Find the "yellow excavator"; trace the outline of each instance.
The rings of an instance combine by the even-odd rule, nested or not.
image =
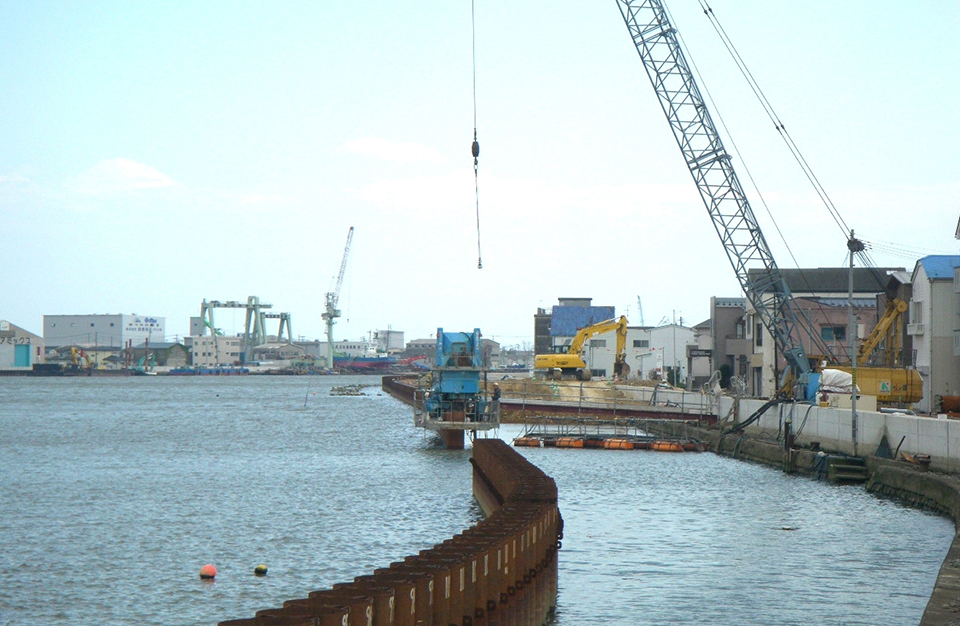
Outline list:
[[[904,406],[919,402],[923,396],[923,382],[917,370],[900,366],[902,317],[908,308],[907,303],[897,298],[893,298],[887,301],[886,310],[871,333],[860,346],[858,350],[856,383],[860,391],[865,394],[876,396],[878,404],[882,406]],[[885,345],[885,357],[880,365],[872,365],[868,364],[873,352],[881,342]],[[852,366],[831,366],[831,368],[853,374]]]
[[[583,352],[586,341],[595,335],[616,330],[616,349],[614,367],[614,375],[618,377],[624,377],[629,373],[630,369],[626,362],[626,356],[625,352],[627,329],[627,318],[622,316],[618,319],[611,319],[591,325],[579,330],[570,345],[566,353],[535,355],[534,370],[537,375],[550,378],[574,377],[579,380],[590,380],[591,372],[583,359]]]

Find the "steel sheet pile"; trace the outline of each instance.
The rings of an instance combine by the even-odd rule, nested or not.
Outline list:
[[[306,598],[288,600],[279,608],[261,610],[252,618],[219,622],[219,626],[264,626],[268,625],[305,626],[481,626],[536,626],[544,623],[556,605],[557,585],[556,558],[562,536],[562,520],[557,505],[556,483],[501,440],[476,440],[471,461],[474,467],[474,494],[487,515],[483,521],[442,543],[349,582],[309,593]]]

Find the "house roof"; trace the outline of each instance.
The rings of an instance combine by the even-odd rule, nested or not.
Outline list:
[[[848,293],[850,269],[845,267],[834,268],[780,269],[780,274],[794,295],[811,293],[815,294]],[[905,271],[905,268],[889,267],[885,268],[853,267],[853,291],[860,293],[880,293],[884,291],[890,272]],[[766,270],[757,268],[748,270],[750,278],[762,276]]]
[[[944,279],[948,279],[952,280],[954,275],[954,268],[960,266],[960,256],[956,255],[932,255],[921,258],[918,262],[918,266],[922,265],[925,273],[929,280]],[[913,275],[916,276],[916,268]]]
[[[155,350],[166,350],[178,346],[183,347],[183,345],[176,342],[152,342],[148,344],[145,342],[141,342],[140,344],[132,346],[134,350],[141,350],[147,348]]]

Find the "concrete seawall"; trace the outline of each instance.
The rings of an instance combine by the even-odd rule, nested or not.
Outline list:
[[[309,593],[305,598],[287,600],[282,607],[258,611],[254,617],[219,622],[219,626],[507,626],[539,626],[545,623],[556,605],[557,585],[556,558],[562,536],[562,520],[557,505],[556,483],[502,441],[490,439],[473,443],[473,491],[487,518],[456,536],[354,580]]]

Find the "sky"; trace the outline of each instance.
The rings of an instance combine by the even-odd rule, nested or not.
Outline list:
[[[356,340],[388,327],[412,339],[476,328],[507,347],[532,342],[534,313],[564,297],[588,297],[627,316],[632,326],[707,320],[710,296],[741,296],[738,282],[678,149],[614,0],[602,2],[475,0],[476,126],[470,2],[444,0],[341,2],[0,2],[0,318],[42,335],[42,315],[133,313],[165,317],[168,340],[186,335],[204,300],[242,300],[254,295],[291,317],[294,338],[324,339],[323,295],[334,287],[349,227],[354,227],[333,338]],[[912,269],[921,255],[960,253],[955,235],[960,211],[957,104],[960,99],[960,2],[931,0],[911,5],[884,0],[786,2],[715,0],[711,7],[844,220],[867,245],[875,265]],[[666,5],[720,117],[743,158],[734,164],[776,260],[784,268],[846,266],[846,236],[828,213],[738,72],[697,1],[671,0]],[[229,334],[243,331],[243,310],[219,310],[216,324]],[[481,150],[476,187],[470,150],[475,126]]]

